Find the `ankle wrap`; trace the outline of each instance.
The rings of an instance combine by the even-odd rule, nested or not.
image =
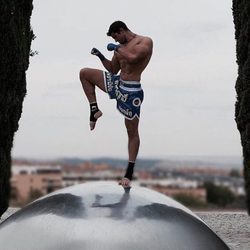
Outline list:
[[[93,103],[91,103],[90,106],[90,121],[96,122],[97,119],[93,116],[99,111],[98,106],[96,102]]]
[[[135,163],[133,162],[129,162],[127,168],[126,172],[124,177],[130,180],[132,180],[133,176],[134,167]]]

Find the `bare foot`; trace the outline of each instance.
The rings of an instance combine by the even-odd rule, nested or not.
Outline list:
[[[124,188],[130,188],[131,187],[130,184],[130,180],[129,179],[124,177],[125,178],[123,178],[117,183],[120,185]]]
[[[100,111],[98,111],[94,114],[94,118],[97,119],[95,121],[90,121],[90,129],[91,131],[95,128],[96,122],[98,118],[100,118],[101,117],[103,113],[99,110]]]

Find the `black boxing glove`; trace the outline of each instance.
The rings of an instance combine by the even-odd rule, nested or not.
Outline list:
[[[100,60],[103,61],[106,59],[105,57],[98,49],[94,48],[91,50],[91,54],[95,55],[95,56],[99,57]]]

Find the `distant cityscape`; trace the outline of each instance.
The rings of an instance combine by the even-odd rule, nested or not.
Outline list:
[[[138,185],[152,189],[178,200],[188,206],[206,208],[217,207],[236,209],[243,209],[245,194],[243,174],[243,168],[240,161],[220,161],[220,162],[196,160],[192,159],[186,160],[179,160],[143,159],[139,159],[136,166],[133,183],[132,185]],[[102,158],[89,160],[74,158],[63,158],[65,159],[51,160],[17,159],[13,159],[12,165],[11,192],[11,205],[21,207],[34,200],[40,197],[62,188],[90,181],[109,180],[116,181],[123,176],[126,166],[126,160],[109,158]]]

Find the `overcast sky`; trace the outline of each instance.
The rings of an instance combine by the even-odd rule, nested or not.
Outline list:
[[[89,131],[89,106],[83,92],[79,79],[79,70],[84,67],[103,68],[98,59],[89,53],[93,46],[99,48],[107,58],[111,58],[112,53],[106,50],[107,43],[112,42],[112,38],[105,36],[109,25],[116,20],[123,20],[133,32],[152,37],[154,44],[154,52],[150,63],[144,73],[141,81],[143,85],[145,97],[142,107],[140,125],[141,146],[139,157],[161,157],[166,158],[171,155],[182,156],[194,155],[241,156],[240,138],[234,119],[235,92],[234,88],[237,75],[234,32],[230,0],[158,0],[154,1],[140,0],[129,0],[121,2],[112,0],[101,1],[63,0],[33,0],[34,6],[31,23],[36,37],[32,44],[32,50],[37,50],[40,54],[31,58],[27,76],[27,95],[25,99],[19,129],[15,136],[13,157],[52,158],[71,156],[88,158],[95,157],[127,157],[127,138],[123,116],[115,109],[115,100],[110,100],[106,94],[98,91],[97,95],[100,108],[105,115],[98,121],[95,131]]]

